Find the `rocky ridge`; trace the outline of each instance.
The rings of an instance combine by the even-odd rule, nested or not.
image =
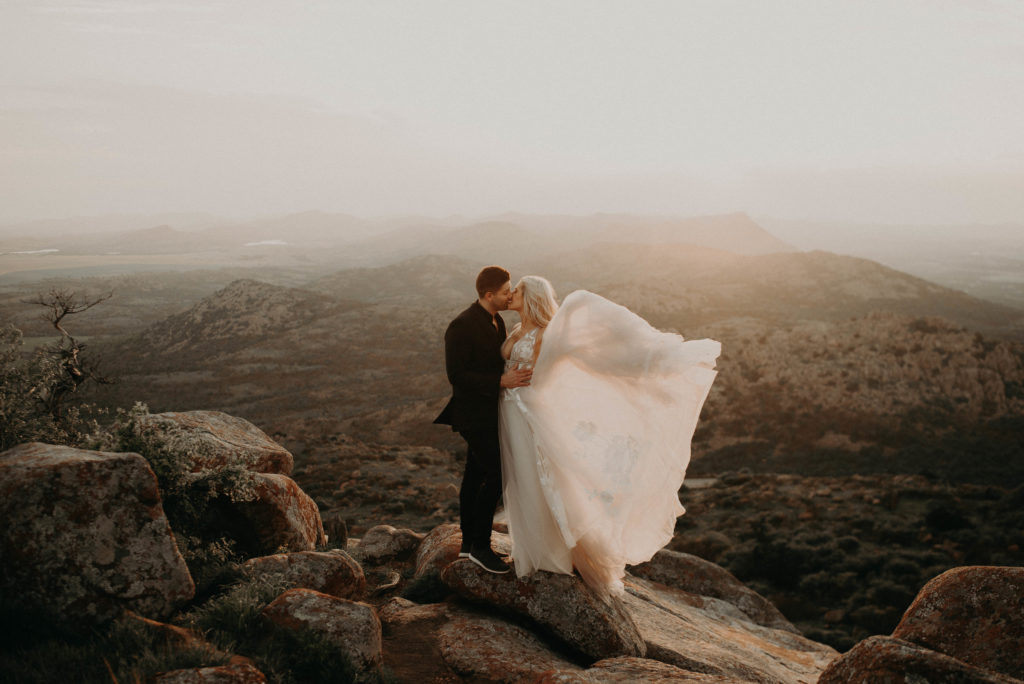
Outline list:
[[[665,551],[628,573],[624,596],[597,595],[576,576],[539,573],[526,577],[489,575],[458,555],[461,540],[456,526],[440,525],[427,534],[380,524],[345,542],[346,549],[328,550],[322,536],[315,551],[300,549],[309,542],[287,541],[283,553],[255,556],[247,562],[249,581],[273,583],[253,628],[269,643],[306,643],[310,638],[343,655],[348,678],[369,681],[391,676],[403,681],[585,682],[692,681],[784,683],[849,680],[878,671],[974,676],[956,681],[1020,681],[1022,664],[999,641],[1021,639],[1020,604],[1024,597],[1020,568],[965,568],[935,580],[920,593],[893,637],[872,637],[841,658],[831,647],[805,638],[769,603],[715,564],[692,556]],[[117,528],[132,531],[136,521],[160,520],[160,496],[151,472],[121,494],[104,495],[103,482],[123,482],[124,473],[149,470],[141,457],[129,454],[68,451],[60,446],[26,445],[0,454],[6,484],[11,472],[41,473],[59,485],[46,490],[54,507],[29,506],[30,486],[5,490],[5,512],[30,511],[32,519],[5,527],[1,537],[5,565],[16,572],[5,576],[5,593],[26,588],[26,579],[58,544],[74,562],[49,566],[49,579],[58,584],[80,575],[80,557],[129,557],[134,541],[115,536],[67,546],[56,541],[77,528],[102,528],[110,498],[131,501],[131,487],[145,496],[145,507],[120,516]],[[172,587],[155,589],[164,602],[134,601],[131,589],[119,605],[181,642],[204,643],[185,613],[174,612],[187,597]],[[211,665],[152,674],[155,681],[263,681],[261,653],[244,651],[226,665],[222,652]],[[29,606],[48,610],[61,621],[76,622],[84,605],[45,588],[22,596]],[[100,596],[109,597],[103,580],[137,571],[100,562],[90,571]],[[131,617],[108,608],[88,613],[100,625]],[[154,529],[172,549],[175,535],[165,524]],[[87,507],[73,497],[84,488],[96,503]],[[508,549],[508,538],[499,530],[493,535],[497,549]],[[295,525],[318,528],[317,520],[292,519]],[[964,615],[982,615],[969,625],[957,621]],[[78,464],[100,464],[85,475]],[[36,549],[36,554],[14,553],[14,549]],[[152,619],[182,623],[161,626]],[[196,432],[211,431],[210,422]]]

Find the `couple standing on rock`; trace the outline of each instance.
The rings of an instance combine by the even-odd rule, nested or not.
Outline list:
[[[677,496],[690,458],[690,443],[700,411],[715,376],[720,343],[709,339],[686,341],[677,334],[661,332],[624,307],[583,289],[569,294],[559,307],[551,283],[538,276],[524,276],[513,288],[508,270],[490,265],[479,272],[476,282],[477,299],[451,322],[445,333],[445,368],[453,390],[451,400],[434,422],[449,425],[465,439],[468,449],[460,497],[461,554],[491,573],[505,573],[511,569],[490,547],[491,529],[497,502],[503,495],[516,573],[521,577],[539,570],[570,574],[576,569],[587,584],[602,592],[622,593],[625,566],[644,562],[672,539],[676,518],[684,512]],[[521,320],[508,335],[501,310],[516,310]]]

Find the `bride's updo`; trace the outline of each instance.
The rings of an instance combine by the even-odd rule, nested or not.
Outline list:
[[[516,286],[516,290],[522,288],[523,304],[522,316],[524,320],[528,319],[534,321],[539,327],[545,327],[551,320],[559,308],[555,296],[555,292],[550,282],[542,277],[533,275],[523,276]]]

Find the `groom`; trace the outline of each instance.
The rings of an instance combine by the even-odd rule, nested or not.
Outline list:
[[[445,334],[445,359],[447,376],[452,386],[452,398],[434,423],[449,425],[463,437],[467,444],[466,467],[460,491],[460,525],[462,532],[461,557],[466,557],[489,572],[506,573],[511,569],[491,550],[490,539],[494,512],[502,491],[498,423],[500,389],[528,386],[532,370],[512,370],[505,373],[501,347],[506,338],[505,324],[498,312],[506,309],[511,298],[510,273],[499,266],[488,266],[481,270],[476,280],[477,300],[450,322]]]

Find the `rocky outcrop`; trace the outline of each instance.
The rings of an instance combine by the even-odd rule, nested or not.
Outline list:
[[[343,550],[336,549],[326,552],[307,551],[258,557],[248,560],[243,566],[253,574],[261,576],[272,575],[282,577],[291,588],[304,588],[313,590],[340,598],[357,599],[362,597],[366,588],[366,579],[361,566]]]
[[[25,608],[53,613],[70,623],[92,623],[112,620],[127,608],[147,616],[164,617],[194,595],[194,585],[165,516],[155,475],[143,457],[132,453],[108,453],[28,442],[0,454],[0,564],[3,568],[4,597],[15,597]]]
[[[350,601],[307,589],[291,589],[281,594],[262,611],[263,616],[278,629],[293,629],[310,628],[322,634],[335,643],[339,649],[350,661],[358,673],[375,670],[381,662],[382,637],[381,624],[373,607],[367,604]]]
[[[468,599],[528,617],[553,634],[566,644],[595,659],[625,655],[644,656],[646,651],[644,641],[620,599],[597,594],[576,576],[539,571],[519,579],[514,572],[500,575],[485,572],[467,559],[459,559],[447,566],[441,573],[442,580],[451,590]]]
[[[859,643],[841,657],[832,662],[821,675],[818,684],[849,684],[853,682],[869,682],[873,684],[903,684],[915,682],[962,684],[1020,684],[1020,680],[993,671],[975,667],[957,659],[906,641],[884,636],[873,636]]]
[[[693,555],[669,550],[660,550],[648,562],[631,568],[629,573],[693,594],[720,599],[737,607],[754,623],[799,634],[798,630],[766,599],[741,583],[729,572],[720,566]]]
[[[419,547],[425,535],[406,528],[398,529],[390,525],[378,525],[368,530],[360,540],[354,553],[359,559],[367,562],[376,563],[392,560],[405,560],[411,557]]]
[[[170,412],[140,416],[137,420],[140,429],[158,433],[162,442],[172,449],[188,455],[194,472],[206,469],[215,469],[230,465],[238,465],[255,472],[291,475],[293,467],[293,455],[268,437],[264,432],[246,420],[216,411],[190,411],[186,412]]]
[[[255,501],[221,502],[228,509],[233,510],[246,522],[236,536],[253,548],[245,549],[252,554],[272,554],[283,549],[289,551],[310,551],[327,542],[317,505],[294,481],[285,475],[255,473]]]
[[[626,682],[647,681],[813,683],[837,653],[832,648],[801,637],[764,599],[742,586],[733,576],[678,554],[657,559],[648,573],[670,579],[670,567],[690,567],[690,577],[679,580],[695,591],[685,591],[627,573],[625,597],[610,597],[596,594],[575,575],[538,572],[524,578],[486,573],[469,561],[457,559],[460,538],[456,525],[436,527],[422,542],[416,559],[417,573],[424,574],[440,567],[442,580],[453,591],[479,606],[529,618],[529,623],[509,619],[519,630],[493,624],[481,625],[479,614],[454,618],[458,604],[446,603],[421,606],[397,599],[381,611],[386,643],[392,633],[404,643],[412,643],[412,632],[470,635],[479,630],[501,635],[500,644],[477,648],[471,638],[444,652],[443,663],[461,675],[496,681],[591,682]],[[528,631],[545,649],[528,644],[520,630],[530,624],[537,628]],[[419,640],[423,653],[431,652],[434,637]],[[496,548],[507,542],[507,536],[496,532],[492,538]],[[519,652],[532,654],[520,658],[503,650],[512,643]],[[568,661],[568,665],[552,666],[552,658]],[[487,620],[506,620],[488,613]],[[431,678],[442,667],[434,663]]]
[[[996,671],[1024,680],[1024,568],[970,566],[952,569],[927,582],[907,611],[891,636],[940,652],[974,666]]]

